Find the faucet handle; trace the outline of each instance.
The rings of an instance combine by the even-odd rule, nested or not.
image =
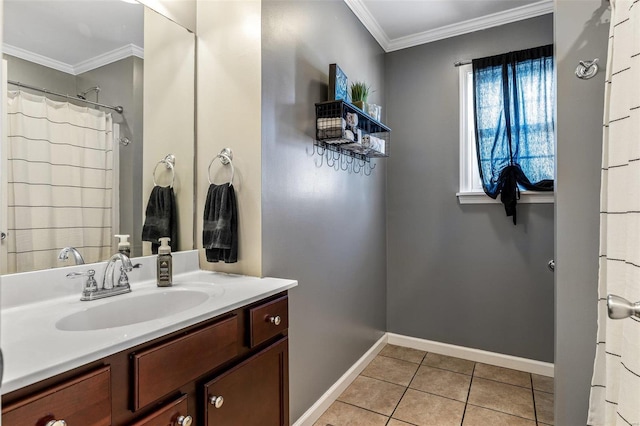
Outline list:
[[[80,277],[88,277],[84,285],[83,292],[83,296],[87,295],[98,290],[97,282],[95,279],[95,275],[96,271],[92,269],[87,270],[89,271],[83,272],[73,272],[66,275],[66,277],[70,279],[74,279]]]

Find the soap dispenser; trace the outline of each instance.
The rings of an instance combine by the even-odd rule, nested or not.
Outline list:
[[[131,257],[131,252],[129,239],[130,235],[126,234],[122,234],[124,235],[114,235],[114,237],[119,239],[118,246],[118,252],[119,252],[127,256],[127,257]]]
[[[169,245],[170,238],[169,237],[158,238],[161,244],[158,249],[157,264],[157,285],[160,287],[167,287],[172,285],[172,263],[171,248]]]

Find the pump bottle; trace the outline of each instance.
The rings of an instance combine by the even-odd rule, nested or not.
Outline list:
[[[114,235],[114,237],[119,239],[118,246],[118,252],[119,252],[127,256],[127,257],[131,257],[131,254],[130,243],[127,239],[131,236],[127,234],[122,234],[124,235]]]
[[[172,263],[171,248],[169,245],[170,238],[169,237],[158,238],[161,244],[158,249],[157,264],[157,286],[162,287],[167,287],[172,285]]]

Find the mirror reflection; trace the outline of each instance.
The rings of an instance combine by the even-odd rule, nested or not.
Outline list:
[[[7,234],[0,247],[0,271],[5,274],[107,260],[118,248],[114,234],[129,234],[132,256],[149,255],[151,243],[141,241],[145,208],[154,183],[153,167],[171,153],[177,157],[173,174],[159,166],[155,176],[156,185],[167,186],[173,183],[179,227],[176,248],[193,249],[193,174],[194,114],[193,97],[194,75],[194,35],[166,18],[136,2],[83,0],[49,2],[45,1],[7,0],[4,4],[4,30],[3,63],[5,71],[3,114],[5,121],[0,163],[1,193],[0,229]],[[177,108],[172,96],[179,92],[181,106]]]

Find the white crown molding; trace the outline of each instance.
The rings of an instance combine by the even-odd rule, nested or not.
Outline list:
[[[81,62],[77,63],[73,67],[75,75],[81,74],[131,56],[135,56],[144,59],[144,50],[138,46],[133,44],[129,44],[113,50]]]
[[[390,39],[366,6],[361,0],[344,0],[347,5],[384,50],[387,52],[390,44]]]
[[[554,9],[554,0],[542,0],[538,2],[485,16],[453,24],[411,35],[394,39],[389,38],[368,9],[361,0],[344,0],[345,2],[386,52],[390,52],[423,44],[478,31],[527,19],[552,13]]]
[[[144,49],[134,44],[130,44],[73,65],[59,61],[4,43],[2,47],[3,53],[50,68],[72,75],[77,75],[103,66],[131,56],[135,56],[144,59]]]
[[[2,47],[3,49],[3,53],[31,62],[50,68],[69,74],[75,75],[73,66],[50,58],[42,55],[37,54],[15,46],[4,43]]]

